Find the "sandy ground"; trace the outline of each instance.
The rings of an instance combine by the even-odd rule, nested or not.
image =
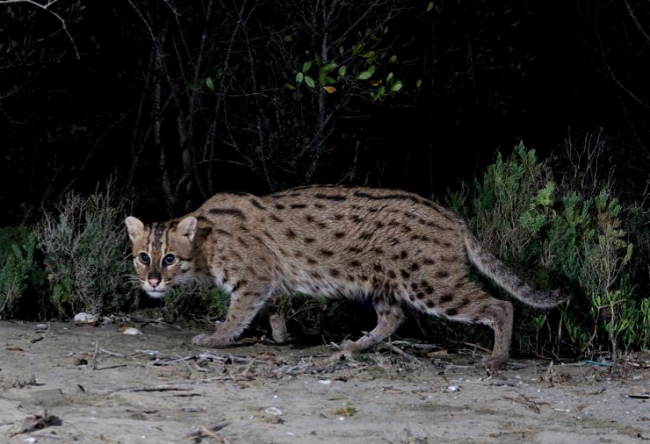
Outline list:
[[[513,360],[503,373],[489,379],[466,355],[427,354],[403,345],[399,348],[421,358],[418,363],[385,349],[368,353],[353,361],[332,362],[329,348],[247,344],[223,350],[207,350],[191,347],[190,340],[197,331],[180,330],[168,325],[137,325],[143,334],[135,336],[120,334],[120,324],[94,327],[55,322],[39,333],[34,323],[0,323],[0,443],[292,443],[559,443],[641,443],[650,441],[650,373],[647,356],[613,368],[589,365],[556,365],[549,369],[549,363]]]

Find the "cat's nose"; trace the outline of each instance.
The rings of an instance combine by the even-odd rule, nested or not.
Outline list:
[[[152,288],[156,288],[158,285],[160,281],[159,279],[155,278],[149,278],[148,281]]]

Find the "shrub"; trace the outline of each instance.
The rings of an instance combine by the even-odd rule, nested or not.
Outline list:
[[[126,302],[122,296],[130,294],[131,289],[125,284],[125,276],[132,272],[132,265],[125,257],[125,253],[128,249],[128,242],[122,222],[125,211],[123,203],[116,202],[110,185],[106,192],[94,194],[87,198],[71,192],[58,207],[58,215],[46,214],[38,229],[39,241],[44,254],[44,261],[51,292],[51,301],[60,316],[67,316],[80,311],[84,311],[99,314],[107,310],[117,310]]]
[[[521,143],[507,161],[499,153],[495,164],[489,167],[481,180],[475,181],[475,191],[470,195],[465,186],[459,193],[450,193],[448,200],[454,209],[467,217],[472,229],[487,247],[498,255],[533,286],[543,289],[560,286],[570,290],[575,296],[559,310],[561,315],[558,319],[523,308],[519,311],[524,321],[517,324],[523,327],[515,332],[515,343],[526,349],[534,343],[540,346],[553,342],[558,343],[568,334],[570,342],[582,352],[593,352],[599,349],[608,349],[616,355],[619,348],[644,347],[648,345],[643,318],[642,301],[635,300],[633,287],[629,283],[629,264],[634,249],[621,225],[622,205],[609,189],[586,189],[566,180],[555,182],[549,162],[537,161],[534,150],[527,150]],[[540,345],[544,325],[550,334]]]
[[[35,233],[26,226],[0,228],[0,257],[4,258],[0,266],[0,315],[7,317],[15,315],[24,305],[23,296],[28,293],[35,295],[43,291],[45,282],[43,269],[37,258],[37,238]]]

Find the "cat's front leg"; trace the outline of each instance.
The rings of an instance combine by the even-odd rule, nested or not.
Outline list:
[[[231,294],[231,299],[226,320],[217,329],[215,333],[211,335],[205,334],[199,334],[192,339],[192,343],[197,346],[213,348],[218,348],[227,346],[231,344],[239,337],[271,295],[271,291],[266,284],[252,282],[240,286],[237,290]]]

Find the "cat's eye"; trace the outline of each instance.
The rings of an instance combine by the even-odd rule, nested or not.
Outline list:
[[[143,252],[139,254],[139,261],[146,265],[150,263],[150,256],[146,253]]]
[[[175,256],[172,254],[168,254],[163,257],[163,265],[168,266],[174,263],[175,259]]]

